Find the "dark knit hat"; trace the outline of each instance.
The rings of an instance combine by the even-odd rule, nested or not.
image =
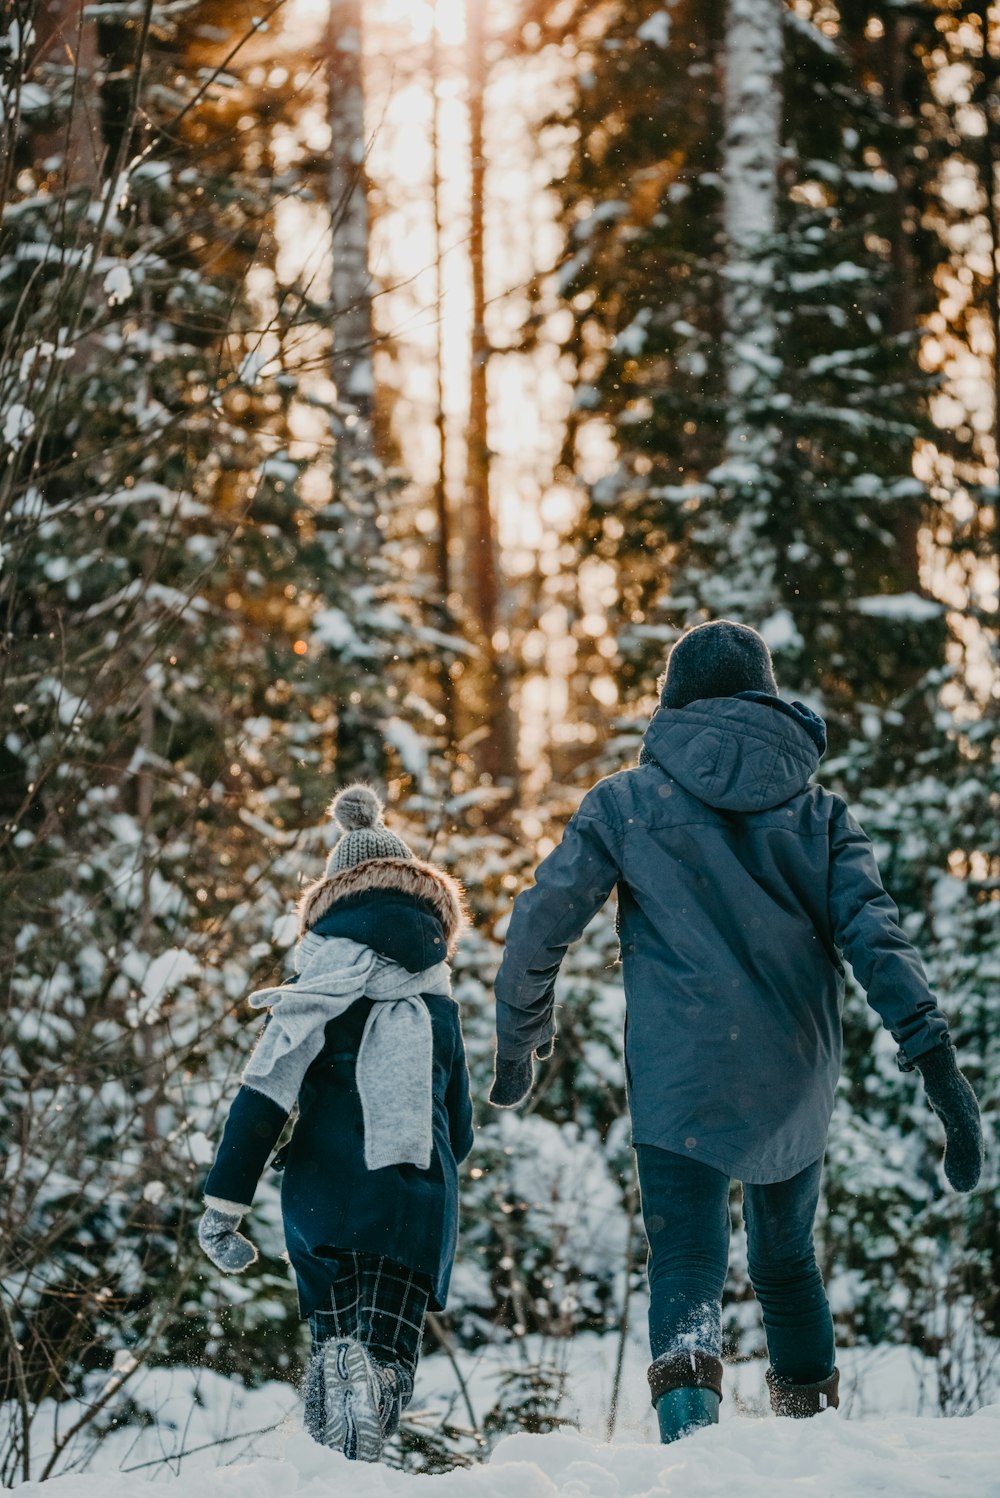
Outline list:
[[[665,674],[661,681],[661,706],[680,709],[697,700],[731,696],[744,691],[755,691],[778,696],[770,651],[763,638],[753,628],[728,620],[719,620],[696,626],[684,634],[671,649]]]
[[[330,808],[330,814],[343,832],[327,858],[326,878],[369,860],[382,858],[408,860],[413,858],[412,852],[406,844],[386,827],[382,821],[383,805],[376,792],[366,785],[357,783],[342,790],[335,798]]]

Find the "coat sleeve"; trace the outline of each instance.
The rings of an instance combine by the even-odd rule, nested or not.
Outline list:
[[[247,1085],[242,1085],[232,1105],[215,1160],[204,1187],[204,1195],[246,1205],[251,1205],[258,1181],[276,1144],[289,1115],[280,1105]]]
[[[517,896],[510,921],[503,959],[496,983],[497,1053],[505,1059],[520,1060],[549,1043],[554,1034],[554,984],[568,945],[579,938],[592,918],[600,910],[620,876],[621,837],[616,824],[608,818],[616,813],[609,796],[596,786],[567,825],[562,841],[537,868],[534,886]]]
[[[460,1019],[456,1012],[456,1046],[446,1094],[450,1141],[456,1161],[460,1164],[470,1155],[474,1143],[472,1098],[466,1053]]]
[[[914,1060],[948,1039],[948,1023],[933,997],[920,957],[901,930],[897,908],[883,886],[870,840],[842,801],[831,823],[831,847],[829,909],[834,940],[846,957],[869,1002],[900,1048],[898,1062],[902,1069],[909,1070]]]

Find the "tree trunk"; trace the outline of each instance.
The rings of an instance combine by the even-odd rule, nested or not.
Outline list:
[[[340,402],[353,408],[338,435],[354,462],[373,458],[372,424],[375,389],[372,346],[373,338],[371,283],[368,261],[369,223],[366,167],[361,0],[331,0],[328,28],[328,62],[330,142],[329,194],[332,219],[332,255],[331,298],[334,318],[332,372]]]
[[[43,0],[35,8],[32,20],[36,38],[30,53],[36,57],[72,59],[73,83],[80,104],[72,109],[67,122],[54,130],[32,130],[32,158],[40,163],[56,157],[64,158],[65,164],[61,176],[67,185],[93,187],[101,178],[107,156],[107,144],[102,129],[98,74],[101,64],[97,22],[85,17],[83,0]],[[13,154],[6,164],[5,171],[14,166]]]
[[[466,491],[469,521],[468,578],[472,605],[478,622],[483,666],[481,732],[475,752],[481,773],[515,792],[517,779],[516,731],[509,699],[509,684],[498,641],[501,624],[499,576],[496,537],[491,505],[487,375],[490,350],[485,323],[486,311],[484,256],[484,198],[485,176],[484,116],[486,69],[483,0],[467,0],[468,109],[470,140],[470,213],[469,246],[473,305],[472,310],[471,359],[467,443]]]
[[[987,227],[990,268],[987,289],[987,304],[991,333],[991,376],[993,407],[993,464],[995,471],[1000,471],[1000,264],[1000,219],[997,202],[997,169],[1000,152],[1000,65],[992,49],[991,5],[984,1],[978,8],[982,53],[978,84],[973,97],[982,110],[984,130],[981,140],[982,154],[980,169]]]
[[[776,339],[771,293],[773,267],[769,249],[778,231],[777,196],[781,141],[783,0],[729,0],[725,44],[725,129],[723,149],[724,227],[727,248],[726,303],[727,393],[730,401],[729,450],[743,457],[763,445],[760,431],[747,431],[746,418],[748,404],[773,387],[773,364]]]
[[[764,535],[770,512],[777,433],[756,408],[776,389],[777,355],[772,285],[774,270],[772,252],[778,229],[778,181],[781,141],[784,0],[729,0],[726,17],[724,73],[723,222],[726,250],[724,302],[725,332],[724,347],[727,408],[723,486],[729,497],[721,516],[726,565],[708,599],[713,607],[756,619],[774,603],[775,550]]]
[[[434,485],[434,501],[437,524],[436,537],[436,569],[439,599],[438,611],[441,628],[447,632],[455,628],[451,607],[452,580],[451,547],[452,530],[447,481],[448,438],[444,383],[443,288],[443,251],[442,186],[440,167],[440,40],[436,15],[432,20],[429,64],[431,96],[431,139],[432,173],[431,190],[434,242],[435,358],[435,428],[437,439],[437,469]],[[440,682],[449,743],[454,743],[457,737],[455,693],[447,658],[442,662]]]
[[[913,167],[904,141],[912,110],[907,95],[907,71],[913,66],[914,20],[900,15],[887,23],[882,41],[883,68],[882,75],[884,105],[896,124],[896,143],[887,156],[887,163],[896,184],[892,196],[894,212],[886,219],[891,246],[892,276],[890,329],[895,336],[911,335],[918,326],[917,267],[912,249],[913,219],[919,215],[913,203]],[[918,502],[902,507],[893,530],[897,540],[896,573],[899,590],[921,591],[920,572],[920,532],[923,516]]]

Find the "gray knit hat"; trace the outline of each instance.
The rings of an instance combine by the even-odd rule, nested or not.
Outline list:
[[[410,860],[414,855],[408,846],[385,826],[382,819],[383,804],[374,790],[361,782],[347,787],[336,796],[330,807],[330,814],[343,833],[329,854],[326,867],[326,879],[368,860],[383,858]]]
[[[697,700],[730,696],[743,691],[756,691],[775,696],[778,692],[770,652],[763,638],[753,628],[728,620],[718,620],[699,625],[685,633],[674,645],[669,655],[666,673],[661,681],[661,706],[680,709]]]

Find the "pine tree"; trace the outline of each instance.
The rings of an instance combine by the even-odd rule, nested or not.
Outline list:
[[[616,570],[623,707],[647,705],[666,645],[691,620],[727,614],[758,626],[775,650],[779,681],[828,716],[834,753],[823,776],[859,800],[910,929],[943,977],[945,953],[957,954],[958,867],[983,871],[967,912],[981,959],[993,876],[984,841],[992,790],[981,707],[943,717],[938,697],[953,653],[943,604],[927,592],[922,536],[951,529],[951,493],[943,466],[929,483],[919,458],[933,443],[954,461],[960,454],[931,421],[931,382],[917,357],[923,320],[933,315],[941,248],[926,243],[918,195],[940,180],[918,123],[934,116],[926,93],[904,112],[872,67],[870,12],[849,17],[865,45],[829,12],[784,11],[781,39],[770,29],[771,56],[752,68],[740,67],[740,25],[763,26],[766,10],[629,3],[579,17],[580,82],[563,119],[578,131],[573,169],[560,184],[568,252],[560,282],[575,323],[568,349],[577,365],[577,447],[585,451],[587,423],[610,425],[617,462],[589,492],[582,519],[581,541]],[[858,994],[848,1005],[847,1079],[832,1148],[826,1251],[861,1277],[850,1334],[934,1342],[931,1263],[965,1209],[940,1197],[926,1112],[912,1080],[890,1075]],[[980,1081],[995,1065],[995,1017],[965,984],[941,984],[966,1056],[965,1013],[977,1013],[979,1030],[970,1068]],[[763,121],[752,144],[741,136],[744,100],[726,96],[726,71],[738,87],[772,78],[759,99],[770,122],[777,92],[783,97],[780,155]],[[980,1256],[972,1297],[991,1316],[986,1264]],[[888,1146],[900,1166],[890,1194],[879,1162]],[[933,1222],[935,1235],[915,1245],[912,1225]],[[994,1189],[989,1185],[967,1216],[973,1222]],[[741,201],[760,167],[755,204]],[[905,299],[898,283],[902,265],[910,267]],[[620,764],[620,738],[603,763]],[[756,159],[741,170],[743,144]]]
[[[114,1359],[214,1358],[252,1379],[296,1368],[293,1296],[278,1253],[273,1195],[263,1192],[261,1299],[204,1273],[192,1225],[225,1081],[247,1048],[238,1007],[254,981],[276,972],[299,876],[323,849],[298,831],[318,822],[333,779],[385,760],[381,725],[395,710],[385,665],[410,633],[379,592],[384,575],[375,556],[361,563],[343,544],[345,492],[333,500],[329,475],[289,456],[292,411],[323,409],[308,370],[297,368],[297,337],[325,314],[306,287],[277,281],[272,230],[276,202],[311,185],[274,169],[269,139],[285,101],[252,83],[271,48],[252,9],[204,3],[179,26],[169,9],[63,17],[28,6],[2,30],[7,174],[0,246],[0,422],[11,458],[0,474],[3,746],[0,767],[5,1135],[17,1142],[4,1170],[2,1253],[5,1284],[2,1387],[27,1399],[2,1461],[28,1471],[35,1400],[63,1394]],[[260,123],[252,135],[236,128],[250,106]],[[107,1400],[127,1395],[127,1376],[106,1388]]]

